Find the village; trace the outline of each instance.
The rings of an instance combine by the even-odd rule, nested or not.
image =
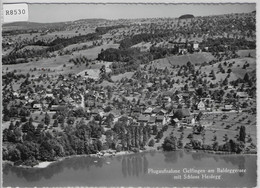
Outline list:
[[[130,47],[124,47],[126,51],[136,50],[144,56],[138,58],[126,55],[122,51],[122,56],[113,56],[113,61],[109,61],[111,57],[105,54],[121,53],[120,48],[110,53],[109,45],[115,46],[118,42],[125,39],[121,37],[131,36],[136,31],[129,29],[128,33],[113,28],[107,33],[102,35],[102,40],[98,39],[90,42],[89,51],[93,48],[99,48],[94,58],[72,55],[67,64],[63,62],[56,67],[49,67],[33,66],[24,68],[6,65],[3,69],[3,159],[20,163],[26,161],[30,164],[34,164],[38,161],[50,161],[62,157],[77,154],[93,154],[111,150],[118,152],[124,151],[159,150],[172,150],[181,149],[236,153],[256,153],[256,71],[255,49],[236,49],[230,44],[221,44],[221,49],[215,53],[213,47],[201,40],[178,40],[173,41],[173,37],[159,37],[158,41],[141,42]],[[77,51],[89,49],[85,47],[77,49],[69,48],[57,54],[64,58],[69,54],[73,54]],[[133,21],[141,34],[146,33],[145,26]],[[150,27],[160,28],[165,24],[155,20]],[[161,56],[158,51],[161,47],[172,51]],[[119,58],[124,59],[130,58],[130,62],[120,62]],[[116,33],[120,36],[114,38],[112,43],[110,38]],[[127,25],[126,21],[122,20],[118,23]],[[128,46],[128,41],[119,44]],[[158,58],[149,59],[156,54]],[[190,27],[183,26],[184,31]],[[185,21],[194,23],[190,19]],[[108,44],[107,48],[101,48]],[[130,23],[127,27],[132,28]]]

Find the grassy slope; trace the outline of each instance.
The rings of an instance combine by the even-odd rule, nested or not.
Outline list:
[[[165,68],[166,66],[168,67],[172,65],[182,65],[187,64],[188,60],[189,61],[194,64],[201,64],[205,62],[205,61],[208,62],[214,59],[214,58],[211,54],[206,52],[201,52],[203,53],[197,53],[184,55],[176,56],[171,56],[169,57],[156,60],[153,61],[152,65],[153,65],[158,68]]]
[[[119,44],[103,44],[105,45],[98,46],[90,49],[84,50],[78,51],[80,52],[75,52],[73,53],[74,57],[81,56],[85,56],[89,59],[92,59],[93,60],[97,58],[99,53],[101,52],[101,49],[105,49],[103,50],[110,48],[118,48],[119,46]]]
[[[249,73],[255,70],[256,68],[256,59],[254,58],[239,58],[237,59],[231,59],[227,61],[226,60],[227,64],[234,62],[235,62],[232,67],[224,66],[223,61],[215,64],[213,65],[209,65],[201,68],[201,72],[204,73],[204,71],[207,75],[213,70],[214,70],[216,74],[216,80],[214,80],[214,83],[222,79],[224,80],[228,74],[229,73],[223,73],[225,74],[219,73],[218,72],[219,68],[218,67],[220,63],[221,63],[226,72],[229,68],[232,70],[229,80],[230,81],[234,80],[238,78],[243,78],[246,72],[250,72]],[[248,62],[250,66],[246,69],[242,69],[242,68],[246,61]]]

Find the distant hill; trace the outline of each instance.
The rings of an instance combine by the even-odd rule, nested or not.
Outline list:
[[[5,23],[4,22],[3,27],[9,27],[12,26],[10,27],[17,26],[15,27],[28,26],[37,26],[41,25],[41,23],[31,22],[14,22],[10,23]]]
[[[94,23],[104,21],[110,21],[106,19],[97,18],[93,18],[91,19],[81,19],[73,21],[75,22],[81,22]]]
[[[61,27],[69,24],[82,23],[96,23],[104,21],[108,21],[105,19],[79,19],[81,20],[71,21],[59,22],[47,23],[29,22],[17,22],[7,23],[3,24],[3,29],[6,30],[13,30],[14,28],[17,29],[37,29],[46,28],[51,27],[49,28],[56,27]]]
[[[181,16],[180,15],[179,19],[187,19],[194,18],[194,15],[190,14],[186,14]]]
[[[72,21],[68,21],[66,22],[55,22],[49,23],[33,22],[16,22],[8,23],[4,23],[3,26],[28,26],[32,27],[46,25],[54,25],[63,24],[72,23]]]
[[[60,27],[64,26],[66,24],[70,22],[63,22],[49,23],[45,23],[29,22],[13,22],[11,23],[7,23],[3,24],[3,31],[14,30],[14,29],[19,30],[37,29],[47,28]]]

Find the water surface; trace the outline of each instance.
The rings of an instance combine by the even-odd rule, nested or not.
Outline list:
[[[217,155],[202,153],[189,153],[184,151],[168,152],[158,152],[154,151],[128,155],[103,158],[83,157],[77,157],[66,159],[60,162],[56,162],[43,169],[27,169],[6,165],[3,170],[3,186],[20,186],[24,187],[41,186],[175,186],[180,187],[184,186],[213,187],[256,187],[256,161],[257,157],[254,155]],[[184,168],[202,169],[206,170],[219,168],[238,169],[246,169],[245,173],[223,174],[212,173],[214,175],[221,175],[221,179],[201,179],[201,174],[199,179],[184,179],[184,173],[182,172]],[[181,174],[171,174],[172,173],[157,174],[151,173],[151,170],[165,170],[180,170]],[[176,175],[180,175],[182,179],[177,179]],[[193,172],[192,176],[199,176]]]

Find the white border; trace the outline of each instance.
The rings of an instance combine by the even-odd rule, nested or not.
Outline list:
[[[55,3],[59,4],[70,3],[122,3],[126,4],[131,3],[136,3],[140,4],[140,3],[144,4],[149,3],[157,4],[162,3],[204,3],[255,3],[258,1],[256,0],[5,0],[1,1],[5,4],[6,3],[33,3],[44,4]]]

